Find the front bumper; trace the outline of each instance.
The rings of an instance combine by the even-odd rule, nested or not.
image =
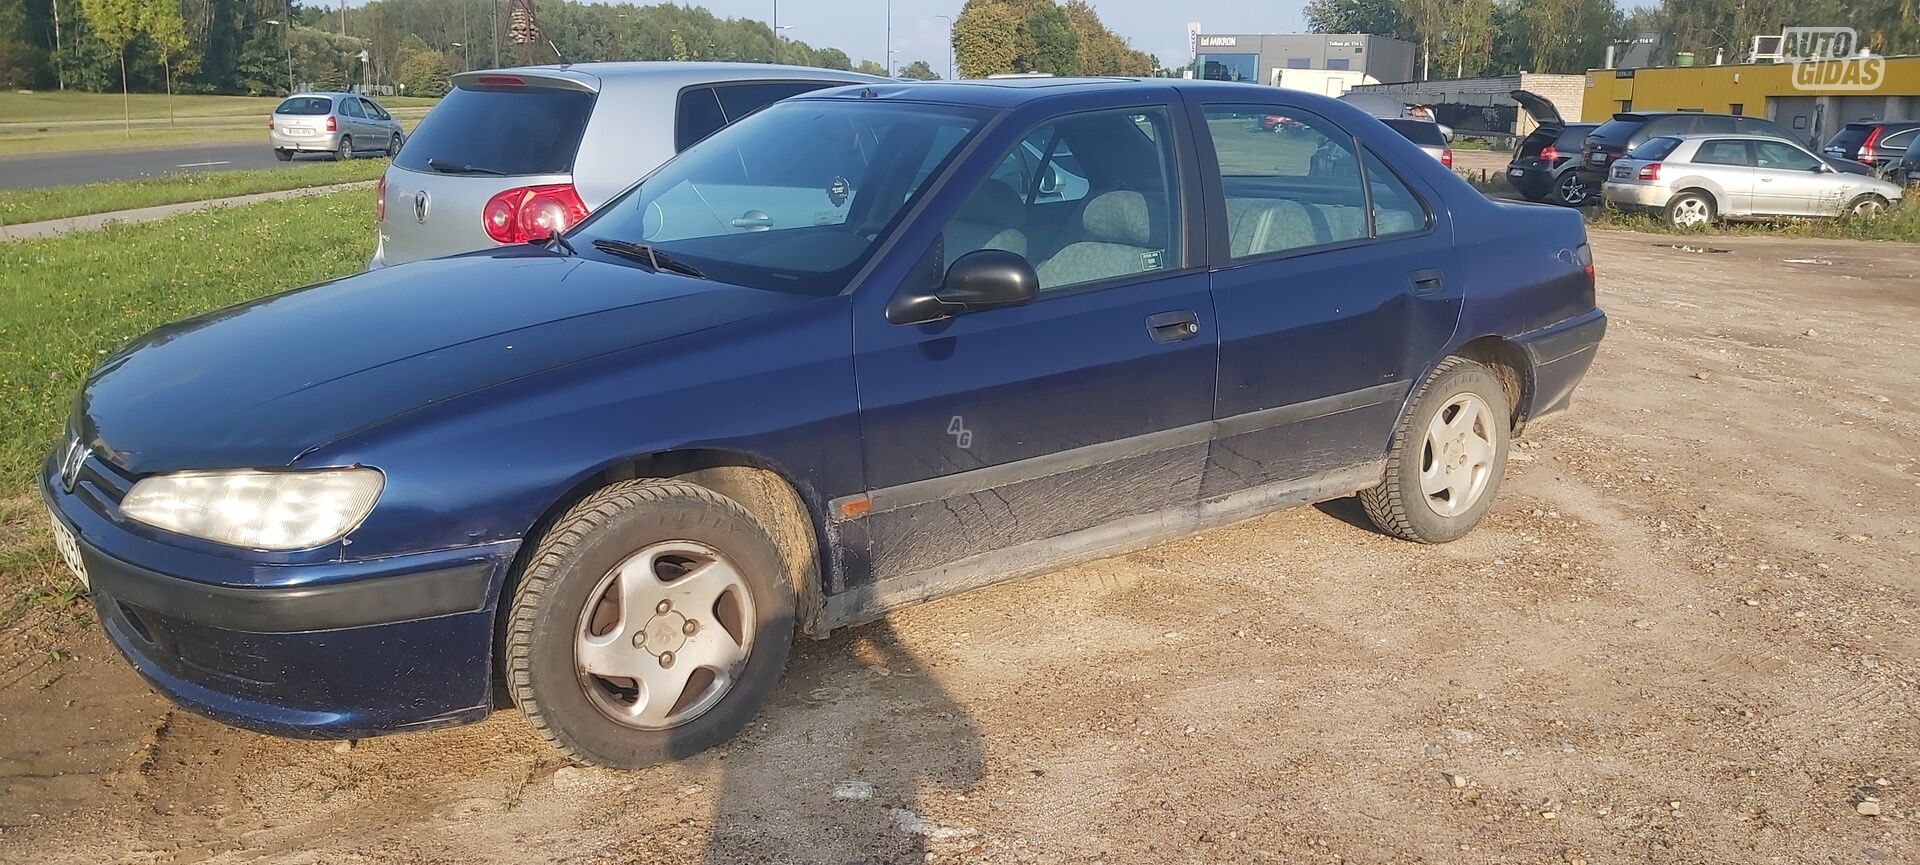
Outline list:
[[[220,561],[208,553],[167,546],[63,490],[51,463],[41,474],[41,492],[56,518],[73,531],[90,578],[92,601],[108,638],[155,689],[184,707],[227,724],[266,733],[303,738],[348,739],[477,721],[492,709],[491,667],[494,600],[519,544],[511,542],[372,560],[263,565],[241,561],[242,552]],[[206,572],[268,574],[252,586],[209,580],[189,563],[198,559]]]
[[[1597,308],[1586,313],[1517,337],[1515,341],[1526,351],[1532,367],[1531,396],[1526,420],[1530,423],[1564,411],[1570,406],[1573,392],[1588,371],[1606,331],[1607,317]]]
[[[270,132],[270,141],[273,149],[312,152],[335,152],[338,148],[342,133],[337,132],[295,136],[286,134],[276,129]]]

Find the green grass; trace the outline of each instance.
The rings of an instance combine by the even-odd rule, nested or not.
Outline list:
[[[1730,222],[1709,226],[1681,228],[1670,225],[1656,214],[1641,212],[1629,212],[1603,207],[1590,208],[1587,212],[1588,225],[1593,228],[1688,236],[1765,236],[1801,238],[1920,242],[1920,206],[1895,206],[1884,215],[1870,218],[1847,217],[1838,219],[1786,219],[1770,222]]]
[[[257,140],[266,146],[265,119],[280,101],[279,97],[184,95],[173,97],[173,115],[169,117],[168,98],[163,94],[131,94],[131,130],[123,118],[120,94],[69,92],[0,92],[0,155],[8,155]],[[438,100],[411,97],[375,98],[410,130]]]
[[[345,162],[322,162],[304,161],[285,168],[211,172],[186,172],[136,180],[0,191],[0,225],[11,225],[166,204],[377,179],[389,163],[376,159],[358,159]]]
[[[0,91],[0,122],[15,124],[84,121],[120,121],[123,117],[121,95],[117,93],[90,93],[75,91],[40,91],[28,92]],[[172,97],[174,117],[264,117],[281,101],[281,97],[264,97],[201,95],[176,95]],[[129,95],[128,106],[133,119],[165,119],[169,117],[168,98],[165,94],[138,93]],[[412,97],[373,97],[375,101],[391,110],[400,107],[431,107],[438,100]]]
[[[26,491],[41,458],[58,440],[78,389],[88,371],[113,349],[160,324],[276,291],[359,271],[371,253],[375,235],[366,191],[351,191],[214,210],[49,239],[0,244],[0,410],[9,421],[0,430],[0,497]]]

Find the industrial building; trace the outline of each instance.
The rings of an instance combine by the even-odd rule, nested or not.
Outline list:
[[[1192,76],[1196,78],[1272,84],[1277,82],[1279,69],[1354,71],[1380,82],[1405,82],[1414,78],[1416,47],[1411,43],[1386,37],[1362,34],[1193,34],[1195,57]]]
[[[1617,112],[1637,110],[1680,110],[1766,117],[1805,136],[1809,142],[1824,142],[1848,122],[1859,120],[1920,120],[1920,56],[1878,58],[1879,69],[1869,76],[1843,74],[1842,64],[1859,64],[1858,58],[1816,64],[1825,68],[1796,81],[1794,65],[1784,63],[1681,67],[1596,69],[1586,72],[1584,110],[1579,116],[1588,121],[1604,121]]]

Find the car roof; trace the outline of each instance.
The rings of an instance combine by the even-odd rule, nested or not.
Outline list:
[[[1690,140],[1713,139],[1718,140],[1733,139],[1763,141],[1779,141],[1788,140],[1775,135],[1735,133],[1682,133],[1661,135],[1655,137],[1675,139],[1685,141]]]
[[[1036,77],[923,81],[890,80],[882,84],[836,88],[792,98],[800,99],[873,98],[1002,109],[1007,109],[1044,99],[1087,94],[1130,92],[1159,99],[1178,91],[1201,98],[1242,97],[1250,102],[1265,101],[1283,94],[1286,99],[1310,103],[1340,104],[1334,100],[1308,92],[1287,90],[1259,84],[1164,78],[1090,77]]]
[[[479,85],[484,77],[502,76],[544,79],[571,84],[577,89],[596,90],[608,84],[643,83],[651,86],[672,87],[727,81],[776,80],[819,80],[882,83],[891,79],[851,71],[802,66],[730,62],[636,61],[608,61],[477,70],[455,74],[451,79],[456,86]]]
[[[292,94],[284,99],[308,97],[351,97],[361,95],[351,93],[335,91],[304,91]]]
[[[1920,121],[1884,120],[1860,120],[1847,123],[1845,127],[1856,128],[1893,127],[1903,128],[1920,127]]]

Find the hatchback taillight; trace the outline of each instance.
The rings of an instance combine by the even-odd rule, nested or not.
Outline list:
[[[1539,159],[1544,162],[1551,163],[1557,161],[1561,156],[1554,145],[1546,145],[1539,153]]]
[[[529,242],[564,232],[584,218],[589,211],[571,184],[558,184],[513,188],[495,195],[486,204],[482,212],[483,227],[489,237],[501,244]]]
[[[387,182],[384,174],[378,181],[376,189],[376,223],[383,223],[386,211],[386,204],[385,195],[387,186]]]
[[[1640,180],[1653,181],[1658,180],[1660,175],[1661,163],[1657,162],[1653,162],[1640,166],[1636,177]]]
[[[1453,164],[1453,155],[1450,148],[1443,148],[1440,159],[1444,166],[1451,168]]]
[[[329,115],[326,119],[325,129],[329,132],[337,131],[337,122],[335,116]]]
[[[273,117],[270,115],[267,122],[267,127],[269,130],[273,130],[275,126]]]

